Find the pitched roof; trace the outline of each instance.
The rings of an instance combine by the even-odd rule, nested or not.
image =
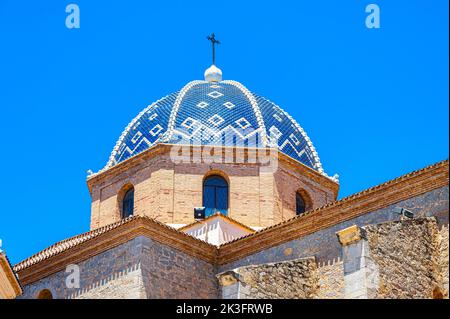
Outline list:
[[[22,294],[22,290],[23,290],[21,285],[6,254],[0,250],[0,271],[3,271],[10,285],[14,292],[15,296],[8,296],[12,298]]]
[[[133,216],[105,226],[58,242],[24,260],[13,267],[16,272],[20,271],[42,261],[66,251],[72,248],[109,232],[122,226],[130,223],[134,221],[142,219],[165,228],[182,236],[185,236],[203,243],[209,245],[209,244],[199,239],[197,239],[163,223],[148,217],[142,216]]]
[[[231,217],[224,215],[219,212],[217,212],[212,215],[211,215],[200,221],[196,220],[196,221],[190,224],[188,224],[182,227],[178,228],[179,231],[181,231],[185,232],[191,228],[196,226],[197,225],[211,220],[215,218],[221,218],[232,224],[236,225],[237,226],[251,234],[255,232],[255,230],[236,220],[231,218]]]

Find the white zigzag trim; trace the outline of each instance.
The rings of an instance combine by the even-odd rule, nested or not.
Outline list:
[[[187,139],[191,139],[196,137],[196,133],[201,129],[203,128],[205,131],[205,135],[210,136],[216,138],[220,137],[222,133],[229,131],[233,131],[238,136],[242,139],[244,140],[249,138],[256,134],[261,133],[262,135],[262,130],[263,129],[259,128],[256,130],[252,130],[249,134],[245,135],[241,134],[238,129],[234,128],[232,125],[228,125],[221,130],[214,130],[205,125],[201,124],[189,135],[184,132],[177,129],[174,129],[174,133],[175,132],[179,135],[184,137]]]
[[[312,142],[307,134],[303,128],[299,125],[297,121],[288,114],[285,110],[275,103],[264,97],[260,97],[271,103],[281,110],[282,113],[292,122],[303,137],[305,140],[313,155],[314,161],[314,167],[318,172],[327,177],[333,180],[335,180],[334,178],[329,176],[325,173],[321,163],[317,152]]]
[[[118,151],[120,146],[128,133],[134,125],[147,111],[153,107],[158,103],[164,100],[170,96],[176,94],[176,92],[171,94],[170,94],[163,97],[149,105],[140,112],[126,127],[119,138],[115,145],[107,163],[105,167],[96,173],[90,175],[89,177],[91,177],[105,171],[110,168],[116,164],[114,159],[117,154]]]

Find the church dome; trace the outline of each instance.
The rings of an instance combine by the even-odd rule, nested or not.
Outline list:
[[[325,175],[318,155],[312,143],[303,129],[289,114],[272,102],[263,97],[251,92],[239,82],[228,80],[221,80],[221,71],[214,66],[205,72],[205,81],[198,80],[190,82],[179,91],[171,94],[153,103],[140,112],[128,125],[114,147],[108,163],[104,169],[112,167],[146,150],[159,143],[221,146],[248,145],[250,139],[256,140],[258,147],[273,147],[295,160]],[[229,133],[234,136],[231,140],[223,137]]]

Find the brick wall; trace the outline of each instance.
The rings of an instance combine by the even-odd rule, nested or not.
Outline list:
[[[277,171],[274,173],[274,179],[276,191],[276,198],[281,204],[278,211],[278,215],[276,215],[276,223],[296,216],[296,192],[302,190],[307,193],[308,197],[305,199],[308,209],[314,209],[336,200],[332,191],[323,187],[316,182],[307,178],[296,170],[280,161]],[[309,206],[308,201],[312,201]]]
[[[214,163],[210,164],[200,163],[173,163],[170,157],[170,153],[161,151],[150,157],[140,160],[122,163],[122,169],[117,171],[113,170],[106,172],[104,177],[88,181],[91,191],[92,204],[91,209],[91,230],[118,221],[120,217],[119,201],[117,196],[124,185],[131,184],[135,187],[135,214],[154,218],[165,223],[187,224],[193,222],[193,208],[202,205],[202,187],[205,176],[215,172],[225,177],[229,183],[229,216],[247,225],[263,227],[272,225],[295,216],[295,192],[300,189],[308,193],[311,201],[311,208],[316,208],[324,205],[334,200],[336,184],[319,174],[297,164],[293,164],[280,160],[275,173],[261,170],[258,163],[232,164]]]

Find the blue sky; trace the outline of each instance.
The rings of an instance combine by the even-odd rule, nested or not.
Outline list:
[[[224,78],[240,81],[251,90],[275,102],[291,114],[306,131],[317,149],[326,172],[340,174],[340,198],[444,159],[448,158],[448,1],[442,0],[254,1],[74,1],[80,8],[80,29],[67,29],[65,25],[67,1],[26,1],[0,0],[0,130],[2,143],[0,161],[3,178],[1,185],[0,237],[11,261],[15,263],[60,240],[89,230],[90,198],[86,183],[86,169],[99,170],[104,166],[116,141],[127,124],[146,105],[180,88],[189,81],[203,78],[203,72],[211,63],[210,45],[204,37],[214,31],[221,42],[217,52],[217,64],[223,71]],[[365,6],[371,3],[377,3],[381,10],[381,29],[368,29],[365,25]]]

